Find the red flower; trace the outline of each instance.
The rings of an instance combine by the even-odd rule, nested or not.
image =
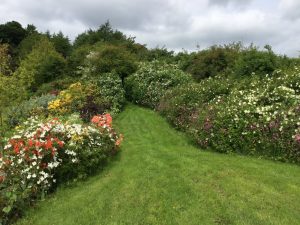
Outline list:
[[[34,145],[34,141],[31,139],[29,140],[28,141],[28,146],[31,147]]]
[[[40,147],[42,146],[42,143],[38,141],[35,142],[35,147],[39,148]]]
[[[112,118],[110,114],[105,114],[107,124],[110,126],[112,125]]]
[[[52,143],[52,141],[51,140],[47,140],[45,146],[46,149],[49,150],[47,149],[52,149],[53,148]]]
[[[100,119],[100,117],[98,116],[94,116],[91,121],[93,123],[99,123]]]

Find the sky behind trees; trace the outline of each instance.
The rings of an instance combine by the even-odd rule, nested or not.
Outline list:
[[[253,43],[262,47],[269,43],[277,53],[293,56],[299,56],[300,46],[300,0],[175,0],[86,0],[82,1],[70,0],[1,0],[0,7],[0,24],[14,19],[23,25],[34,24],[41,31],[49,30],[53,32],[63,31],[72,40],[80,33],[90,28],[95,28],[109,20],[113,27],[129,35],[136,37],[136,41],[145,44],[150,47],[163,46],[175,50],[196,50],[198,45],[201,49],[214,44],[221,44],[240,41],[246,44]]]

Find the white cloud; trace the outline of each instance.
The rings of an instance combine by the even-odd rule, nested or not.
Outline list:
[[[0,9],[0,23],[16,19],[24,25],[28,23],[36,25],[40,30],[44,31],[48,29],[53,32],[61,30],[73,39],[78,34],[89,28],[95,28],[102,24],[109,19],[113,26],[129,35],[136,36],[136,40],[152,47],[159,45],[179,50],[183,48],[195,50],[197,43],[203,48],[213,44],[222,44],[235,41],[241,41],[260,45],[271,44],[277,52],[297,57],[300,44],[298,38],[300,23],[300,0],[267,0],[263,1],[257,0],[184,0],[109,0],[87,0],[83,1],[65,0],[1,0]]]
[[[293,20],[300,19],[300,1],[298,0],[281,0],[279,5],[281,10],[283,11],[283,16],[285,17]]]

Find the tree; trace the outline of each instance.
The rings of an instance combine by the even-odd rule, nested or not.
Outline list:
[[[78,35],[75,40],[74,45],[76,48],[83,45],[93,45],[97,43],[97,42],[108,43],[116,44],[119,43],[128,43],[133,44],[134,42],[134,38],[128,37],[130,38],[125,37],[127,36],[121,32],[117,30],[113,30],[108,20],[107,22],[100,26],[97,30],[93,30],[91,29],[83,33]]]
[[[0,74],[4,76],[8,76],[12,73],[11,72],[10,68],[11,58],[8,52],[9,52],[9,45],[7,44],[0,44]]]
[[[25,39],[21,40],[23,41],[19,44],[18,49],[18,59],[21,60],[25,59],[28,54],[33,50],[33,47],[39,43],[43,37],[43,35],[38,33],[32,32],[34,33],[29,34]]]
[[[58,77],[62,76],[65,70],[66,62],[64,58],[56,51],[53,45],[46,37],[42,37],[40,41],[34,46],[31,52],[25,59],[21,61],[20,66],[16,71],[16,75],[20,80],[24,86],[28,89],[32,91],[36,91],[39,85],[43,84],[43,83],[51,81]]]
[[[121,78],[123,83],[125,77],[135,72],[137,68],[136,59],[133,54],[130,53],[124,46],[106,45],[101,45],[91,52],[87,57],[86,65],[89,68],[93,75],[98,75],[104,73],[109,73],[114,71]]]
[[[69,55],[71,51],[71,46],[69,38],[64,36],[62,32],[59,32],[59,33],[51,35],[50,40],[53,43],[56,50],[58,52],[65,57],[69,56]]]
[[[27,36],[35,33],[38,33],[37,28],[32,24],[28,24],[26,28],[26,34]]]
[[[12,45],[12,47],[16,47],[26,36],[26,30],[23,28],[21,24],[15,21],[11,21],[0,25],[0,42],[5,43]]]

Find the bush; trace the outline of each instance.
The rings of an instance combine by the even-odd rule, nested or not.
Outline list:
[[[105,99],[105,101],[110,107],[107,108],[107,111],[113,114],[113,115],[119,113],[125,103],[125,91],[122,85],[122,82],[120,78],[116,72],[110,72],[112,73],[107,73],[101,74],[97,76],[91,77],[87,79],[86,83],[93,84],[97,85],[97,93],[95,93],[98,98]],[[85,77],[83,77],[83,80],[85,80]]]
[[[222,46],[213,46],[205,50],[200,51],[194,55],[194,59],[191,61],[189,66],[185,65],[187,72],[191,73],[195,79],[195,80],[199,81],[204,78],[213,77],[221,73],[230,73],[234,66],[237,59],[238,59],[241,47],[241,43],[234,44]]]
[[[228,96],[220,96],[203,106],[199,113],[199,122],[196,129],[192,133],[202,147],[206,147],[210,146],[220,152],[237,152],[243,154],[262,156],[282,161],[300,162],[300,150],[299,119],[300,91],[299,86],[300,82],[299,70],[286,73],[274,73],[272,79],[268,77],[253,79],[247,88],[233,89]]]
[[[21,103],[17,106],[13,106],[8,108],[6,113],[7,121],[8,125],[12,128],[23,122],[32,116],[42,116],[47,117],[48,113],[48,103],[54,99],[55,99],[55,95],[47,94],[48,95],[43,95],[39,97],[33,97],[28,100]]]
[[[286,71],[277,71],[272,74],[263,77],[258,75],[243,79],[234,77],[224,79],[220,76],[203,80],[197,84],[189,84],[169,90],[161,99],[157,108],[161,114],[177,127],[184,130],[189,133],[202,148],[210,148],[219,152],[226,153],[235,152],[241,154],[252,155],[269,158],[276,160],[300,163],[300,157],[300,80],[299,71],[296,67],[295,69]]]
[[[241,56],[240,57],[237,61],[234,70],[235,75],[240,76],[253,76],[251,75],[256,74],[262,76],[266,75],[267,74],[271,75],[274,71],[280,67],[279,57],[271,50],[270,46],[266,46],[266,51],[262,51],[258,50],[258,48],[251,46],[249,48],[241,52]]]
[[[125,82],[125,88],[127,96],[130,100],[136,103],[153,108],[157,106],[161,98],[165,93],[168,90],[174,87],[178,87],[187,83],[192,82],[191,76],[178,69],[177,66],[169,64],[161,63],[157,61],[141,63],[137,72],[128,77]]]
[[[2,224],[13,218],[19,217],[25,209],[35,200],[40,198],[57,184],[79,177],[84,177],[96,171],[103,163],[107,158],[116,152],[123,137],[116,134],[112,127],[112,117],[108,114],[103,115],[98,115],[93,118],[90,124],[74,123],[63,122],[56,118],[46,121],[42,121],[31,118],[16,130],[15,134],[9,140],[4,149],[4,153],[0,158],[1,183],[0,192],[1,205],[0,212],[0,221]]]
[[[100,45],[93,50],[87,57],[86,62],[86,68],[84,68],[89,70],[91,75],[95,76],[99,75],[103,73],[108,73],[115,72],[122,80],[129,75],[135,72],[137,68],[136,60],[133,54],[130,53],[125,46],[104,45]]]
[[[233,85],[233,81],[228,78],[226,79],[221,76],[217,76],[219,77],[205,79],[198,83],[189,83],[180,87],[176,87],[166,92],[166,93],[161,99],[157,108],[160,113],[164,116],[174,125],[178,128],[183,129],[189,129],[194,126],[195,123],[198,118],[198,115],[201,107],[215,98],[215,97],[229,94]]]
[[[58,95],[59,92],[63,90],[68,88],[71,84],[77,82],[75,81],[79,81],[79,78],[75,77],[73,77],[65,76],[64,78],[56,79],[53,81],[40,85],[35,93],[34,92],[35,96],[48,95],[46,94]]]
[[[112,73],[108,73],[106,74],[102,74],[99,76],[88,79],[83,78],[81,82],[75,83],[69,86],[69,88],[60,92],[56,99],[48,103],[48,108],[50,112],[54,115],[61,115],[68,114],[76,112],[80,113],[81,117],[86,121],[90,120],[91,116],[101,113],[108,112],[115,114],[119,112],[125,102],[125,97],[124,90],[122,87],[121,80],[116,74]]]

